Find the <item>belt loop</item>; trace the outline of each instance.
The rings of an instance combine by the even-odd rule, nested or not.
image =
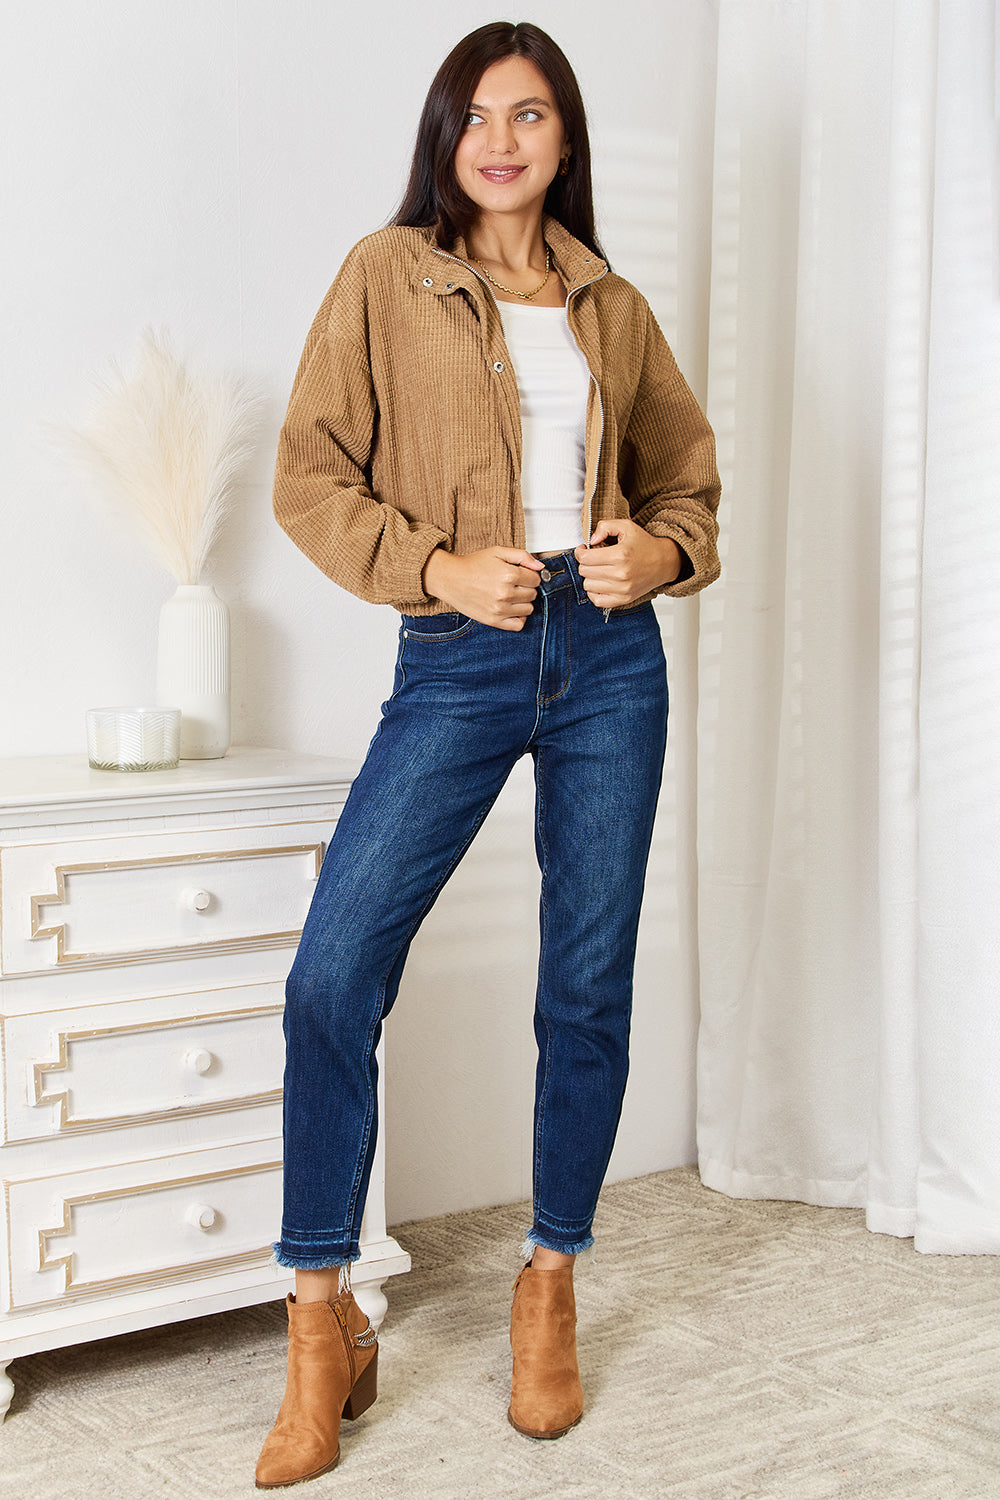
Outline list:
[[[588,603],[588,598],[583,581],[579,573],[579,566],[573,550],[564,554],[570,574],[572,578],[578,604]]]

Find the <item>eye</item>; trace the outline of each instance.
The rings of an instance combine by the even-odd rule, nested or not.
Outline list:
[[[472,111],[471,111],[466,114],[464,122],[465,126],[468,126],[478,121],[482,122],[482,116]]]
[[[538,120],[542,118],[540,111],[533,109],[527,109],[520,112],[516,118],[519,120]]]

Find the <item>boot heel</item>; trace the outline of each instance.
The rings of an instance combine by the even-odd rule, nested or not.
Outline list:
[[[343,1409],[343,1417],[349,1420],[355,1420],[372,1406],[377,1396],[377,1377],[378,1345],[370,1362],[358,1377],[349,1394]]]

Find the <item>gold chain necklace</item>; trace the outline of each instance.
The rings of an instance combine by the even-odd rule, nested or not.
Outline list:
[[[531,300],[545,287],[549,279],[551,268],[551,249],[546,245],[545,275],[540,284],[531,291],[525,292],[508,287],[498,281],[492,276],[483,262],[476,257],[471,257],[481,268],[488,281],[496,288],[524,300]]]

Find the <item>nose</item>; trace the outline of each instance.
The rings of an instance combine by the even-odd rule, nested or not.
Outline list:
[[[512,125],[508,121],[500,119],[491,122],[487,142],[488,149],[491,154],[509,154],[517,149],[516,137]]]

